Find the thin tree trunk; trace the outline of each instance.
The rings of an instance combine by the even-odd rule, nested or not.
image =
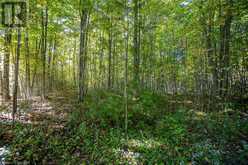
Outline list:
[[[9,76],[10,68],[10,57],[11,47],[10,49],[11,45],[11,31],[10,29],[6,29],[5,34],[5,39],[4,37],[5,41],[4,42],[5,46],[4,44],[5,49],[4,58],[4,65],[3,82],[3,97],[5,101],[11,100],[10,99],[10,91],[9,82],[10,74]]]
[[[46,95],[46,60],[47,44],[47,35],[48,19],[48,9],[46,5],[45,12],[43,10],[42,15],[42,64],[43,68],[42,79],[42,98],[45,99]]]
[[[103,35],[101,31],[100,33],[100,39],[99,54],[99,72],[100,86],[98,87],[102,88],[104,84],[104,80],[102,76],[103,72],[103,58],[104,54],[103,39]]]
[[[18,84],[19,68],[19,60],[20,56],[21,42],[21,30],[22,29],[18,28],[17,33],[18,37],[17,35],[17,45],[16,56],[15,71],[14,87],[13,94],[13,111],[12,113],[13,125],[15,120],[15,115],[17,111],[17,105],[18,89]]]
[[[36,82],[35,82],[37,78],[37,71],[39,60],[39,56],[41,49],[42,40],[41,38],[36,40],[36,44],[34,45],[36,45],[35,52],[35,64],[32,78],[31,87],[31,92],[33,95],[33,90]]]
[[[232,4],[232,0],[228,0],[228,1],[224,9],[225,11],[224,20],[224,24],[221,24],[220,27],[220,50],[219,54],[220,66],[220,97],[221,95],[224,99],[228,94],[229,84],[229,75],[230,57],[230,45],[231,31],[231,27],[232,19],[233,19],[231,6]]]
[[[112,56],[113,60],[112,73],[112,87],[115,88],[116,86],[116,80],[117,76],[116,71],[116,64],[117,66],[116,59],[117,61],[116,56],[116,44],[114,39],[113,44],[113,51]]]
[[[125,80],[124,91],[124,95],[125,101],[124,100],[125,105],[124,103],[125,111],[125,138],[127,142],[128,138],[128,57],[129,45],[128,47],[129,41],[129,21],[128,23],[129,19],[128,6],[129,3],[128,0],[125,3],[125,14],[127,22],[126,24],[126,28],[125,35],[126,33],[125,46],[125,69],[124,76]]]
[[[2,74],[2,70],[0,70],[0,97],[2,100],[0,103],[0,106],[3,100],[2,97],[3,95],[3,81]],[[0,63],[1,65],[1,60]]]
[[[75,88],[77,85],[77,76],[76,72],[77,68],[76,65],[77,67],[77,58],[76,54],[77,48],[77,43],[76,38],[74,42],[73,57],[73,80],[74,84],[73,84]]]
[[[85,70],[86,68],[86,49],[87,31],[88,13],[89,12],[84,9],[82,9],[81,17],[80,28],[80,42],[79,59],[79,101],[82,102],[84,101],[85,91],[85,82],[86,74]]]
[[[56,35],[55,35],[53,44],[52,59],[51,66],[52,64],[51,69],[52,69],[51,74],[51,78],[50,85],[49,85],[52,90],[54,87],[55,82],[57,81],[56,77],[57,73],[57,64],[56,66],[57,62],[56,63],[57,55],[57,42]]]
[[[139,83],[140,79],[139,74],[140,61],[140,57],[139,40],[139,0],[134,0],[134,34],[133,41],[134,57],[134,86],[137,91],[135,92],[138,92]]]
[[[28,29],[26,29],[25,36],[25,50],[26,48],[25,55],[25,87],[26,99],[29,99],[31,93],[30,92],[31,85],[30,82],[31,82],[30,79],[30,59],[29,44],[29,34]]]
[[[112,24],[111,20],[112,21],[110,17],[109,22],[110,22],[109,35],[109,52],[108,67],[108,89],[111,89],[112,87],[112,71],[111,73],[112,69],[111,69],[112,67],[112,42],[113,44],[112,40],[113,42],[112,37]]]

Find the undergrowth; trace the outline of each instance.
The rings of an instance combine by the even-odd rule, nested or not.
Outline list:
[[[174,104],[172,109],[167,96],[162,96],[148,92],[144,92],[136,97],[128,96],[128,139],[125,139],[124,120],[125,122],[124,109],[124,100],[123,95],[104,91],[97,91],[90,94],[86,99],[84,104],[75,104],[73,111],[70,116],[68,121],[64,127],[59,129],[52,128],[48,125],[41,126],[23,125],[17,124],[13,131],[13,136],[9,146],[11,152],[8,156],[8,160],[12,162],[27,161],[33,164],[45,164],[49,163],[56,164],[79,164],[83,162],[94,164],[186,164],[190,163],[195,164],[246,164],[248,159],[248,119],[240,115],[239,111],[215,112],[202,112],[187,108],[181,105]],[[4,136],[5,131],[0,128],[0,136]]]

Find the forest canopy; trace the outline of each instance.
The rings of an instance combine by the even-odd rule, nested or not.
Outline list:
[[[27,161],[31,164],[80,164],[84,163],[105,164],[246,164],[248,160],[248,20],[248,0],[0,0],[0,103],[0,164],[5,160],[14,164]]]

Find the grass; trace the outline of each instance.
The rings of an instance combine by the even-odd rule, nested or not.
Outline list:
[[[125,139],[123,97],[119,94],[103,91],[91,92],[86,99],[84,104],[75,104],[73,109],[66,124],[63,128],[56,129],[47,125],[40,126],[26,125],[18,125],[14,128],[9,146],[11,152],[8,156],[8,160],[14,162],[27,160],[31,163],[72,164],[79,164],[83,162],[95,164],[195,164],[246,164],[248,157],[248,131],[247,118],[242,116],[237,110],[222,112],[203,112],[192,109],[188,106],[184,106],[176,103],[172,106],[169,98],[165,96],[161,96],[148,92],[143,92],[136,98],[129,96],[128,121],[128,140]],[[0,136],[6,135],[6,130],[0,125]]]

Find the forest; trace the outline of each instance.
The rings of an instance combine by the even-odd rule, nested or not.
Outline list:
[[[17,164],[39,164],[50,165],[70,164],[75,165],[83,164],[178,165],[247,165],[248,161],[248,0],[243,0],[0,0],[0,165]]]

